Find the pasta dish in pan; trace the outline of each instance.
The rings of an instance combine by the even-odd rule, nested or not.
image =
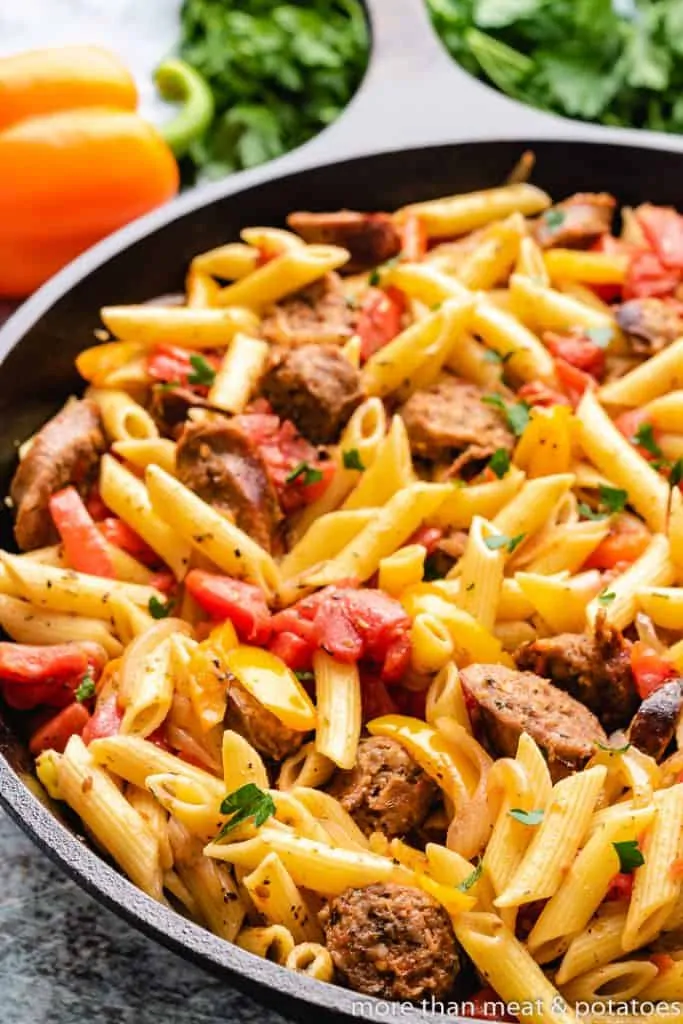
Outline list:
[[[76,359],[87,388],[23,445],[10,493],[19,552],[0,555],[0,693],[21,715],[44,787],[79,816],[89,836],[141,889],[246,950],[368,996],[423,1004],[455,997],[482,1013],[486,999],[501,999],[525,1019],[570,1024],[588,1004],[592,1020],[617,1020],[601,1002],[629,1005],[617,1019],[680,1020],[683,976],[683,217],[651,203],[618,212],[610,194],[579,194],[557,202],[528,182],[408,205],[394,213],[292,213],[287,228],[245,228],[240,239],[194,258],[181,299],[103,308],[99,342]]]

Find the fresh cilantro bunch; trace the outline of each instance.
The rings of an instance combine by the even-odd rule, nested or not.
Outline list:
[[[495,85],[507,95],[537,107],[571,117],[606,124],[675,132],[683,130],[683,0],[427,0],[435,27],[453,56],[471,73]]]
[[[268,161],[305,142],[338,117],[361,82],[369,54],[368,30],[361,0],[185,0],[181,14],[180,56],[206,79],[215,97],[216,116],[206,136],[191,147],[188,160],[190,176],[217,177]]]

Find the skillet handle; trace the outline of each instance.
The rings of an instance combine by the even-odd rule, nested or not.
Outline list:
[[[682,151],[683,136],[631,129],[612,128],[564,118],[515,101],[471,76],[453,60],[434,30],[424,0],[365,0],[371,28],[372,46],[368,69],[359,90],[339,119],[305,145],[276,161],[279,174],[384,151],[467,141],[513,138],[528,141],[602,141]]]

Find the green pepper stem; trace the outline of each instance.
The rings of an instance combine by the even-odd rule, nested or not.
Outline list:
[[[159,129],[177,158],[184,156],[193,143],[204,136],[213,119],[215,111],[214,97],[207,82],[197,71],[184,61],[177,59],[169,59],[161,64],[155,72],[154,80],[160,94],[164,99],[182,104],[175,116],[166,124]]]

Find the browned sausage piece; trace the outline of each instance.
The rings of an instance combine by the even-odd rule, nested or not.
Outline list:
[[[582,767],[594,752],[597,741],[606,745],[607,737],[598,720],[586,707],[544,679],[530,672],[521,672],[495,664],[491,665],[471,665],[462,670],[460,676],[474,723],[497,756],[515,757],[520,735],[526,731],[546,754],[552,778],[556,780]]]
[[[255,442],[232,421],[223,416],[209,421],[187,423],[178,442],[177,453],[177,470],[180,481],[214,507],[233,516],[237,525],[267,550],[272,550],[276,531],[282,516],[277,496]]]
[[[356,762],[352,769],[337,772],[330,786],[330,793],[337,798],[366,835],[379,831],[392,838],[402,836],[423,823],[437,795],[437,787],[406,750],[396,741],[387,737],[369,737],[359,743]]]
[[[50,495],[70,484],[83,485],[92,477],[106,445],[99,412],[95,403],[89,400],[69,401],[61,411],[46,424],[35,437],[29,451],[21,462],[12,481],[10,494],[16,510],[15,535],[18,546],[23,550],[30,550],[53,543],[57,536],[48,508]]]
[[[627,726],[638,705],[638,697],[630,664],[628,646],[618,630],[599,620],[596,624],[595,635],[575,634],[561,634],[553,637],[537,639],[520,647],[514,657],[518,667],[548,678],[557,686],[587,706],[598,718],[607,732]]]
[[[389,215],[382,213],[364,213],[346,210],[329,213],[294,212],[287,217],[287,224],[308,243],[335,245],[348,249],[351,255],[349,263],[345,265],[344,270],[353,273],[374,267],[397,255],[401,249],[401,239]]]
[[[552,207],[539,217],[535,225],[536,240],[542,248],[560,247],[571,248],[585,248],[610,229],[616,202],[613,196],[606,193],[578,193]]]
[[[308,345],[295,349],[281,351],[262,380],[261,390],[278,416],[292,420],[300,432],[313,443],[324,444],[336,441],[354,410],[363,400],[360,374],[337,347],[330,346]]]
[[[683,334],[683,317],[669,304],[660,299],[652,297],[632,299],[622,304],[616,311],[616,320],[624,333],[632,351],[638,356],[651,356],[661,351]]]
[[[271,711],[264,707],[241,686],[234,677],[229,677],[227,689],[227,703],[224,723],[226,728],[238,733],[246,739],[254,748],[266,758],[279,761],[298,751],[303,742],[305,734],[291,729],[283,724]]]
[[[446,911],[428,894],[417,888],[389,883],[347,890],[332,901],[320,914],[326,943],[342,984],[362,994],[388,1000],[416,1002],[431,998],[440,999],[450,992],[461,967],[458,948],[450,919]]]
[[[344,293],[341,280],[337,274],[331,272],[305,289],[275,305],[264,317],[259,336],[278,345],[288,348],[311,344],[330,344],[340,346],[350,339],[355,332],[359,315],[358,304]]]
[[[676,679],[663,685],[644,700],[633,718],[627,733],[627,738],[636,747],[660,762],[674,736],[683,704],[683,680]]]
[[[513,450],[514,438],[498,409],[481,401],[487,393],[476,385],[449,374],[444,376],[428,389],[416,391],[399,410],[406,427],[413,452],[420,457],[435,460],[456,459],[453,468],[454,473],[488,458],[498,449]]]

